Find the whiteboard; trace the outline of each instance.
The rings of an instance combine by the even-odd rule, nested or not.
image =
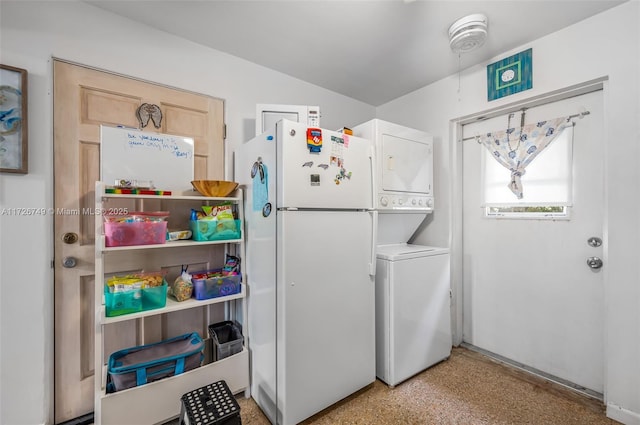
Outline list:
[[[101,181],[108,185],[112,185],[119,180],[131,180],[152,181],[157,190],[185,191],[190,189],[194,174],[194,142],[193,138],[141,131],[136,129],[116,127],[101,126],[101,149],[100,154],[101,162]]]

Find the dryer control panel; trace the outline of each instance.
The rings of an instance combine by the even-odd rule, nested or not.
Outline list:
[[[434,207],[433,197],[427,196],[403,195],[383,193],[379,194],[377,210],[404,211],[432,211]]]

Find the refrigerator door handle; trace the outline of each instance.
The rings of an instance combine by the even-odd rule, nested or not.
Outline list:
[[[371,261],[369,264],[369,275],[374,278],[376,270],[376,255],[377,239],[378,217],[378,211],[370,211],[370,214],[372,214],[372,229],[371,236],[372,234],[371,249]]]

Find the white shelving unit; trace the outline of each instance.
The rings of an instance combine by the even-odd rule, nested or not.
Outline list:
[[[95,232],[96,253],[95,258],[95,387],[94,423],[99,425],[133,423],[158,424],[179,416],[180,397],[188,392],[224,378],[233,394],[243,392],[249,398],[249,359],[247,335],[246,280],[244,267],[245,261],[244,230],[240,239],[219,241],[201,242],[190,240],[174,241],[163,244],[116,247],[106,247],[102,217],[96,217]],[[105,337],[104,326],[118,322],[137,320],[224,302],[227,319],[240,319],[245,337],[245,346],[241,352],[218,361],[203,365],[185,373],[140,386],[111,393],[106,393],[108,355],[104,353]],[[111,253],[129,251],[133,254],[148,250],[164,250],[205,249],[222,244],[236,247],[235,251],[241,259],[241,271],[243,279],[240,293],[228,296],[203,300],[192,299],[178,302],[168,297],[166,307],[113,317],[106,317],[103,290],[104,286],[105,266]],[[244,222],[242,190],[238,190],[235,197],[216,198],[200,196],[167,196],[116,194],[105,193],[105,184],[97,181],[95,195],[96,211],[105,211],[104,203],[113,199],[134,199],[142,205],[145,199],[165,202],[178,201],[202,201],[213,205],[223,202],[230,202],[237,205],[239,219]],[[240,314],[236,304],[240,304]]]

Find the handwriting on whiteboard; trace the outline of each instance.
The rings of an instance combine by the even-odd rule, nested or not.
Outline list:
[[[170,136],[154,135],[148,134],[127,132],[127,139],[128,147],[132,149],[150,149],[168,153],[178,158],[191,159],[193,155],[192,151],[181,148],[179,140]],[[180,139],[181,142],[184,139]]]
[[[143,132],[136,129],[129,128],[106,126],[101,127],[100,157],[102,182],[110,184],[118,180],[137,180],[152,181],[155,187],[164,190],[170,190],[179,193],[192,190],[190,182],[194,179],[194,163],[195,159],[193,138],[175,135],[151,132]]]

